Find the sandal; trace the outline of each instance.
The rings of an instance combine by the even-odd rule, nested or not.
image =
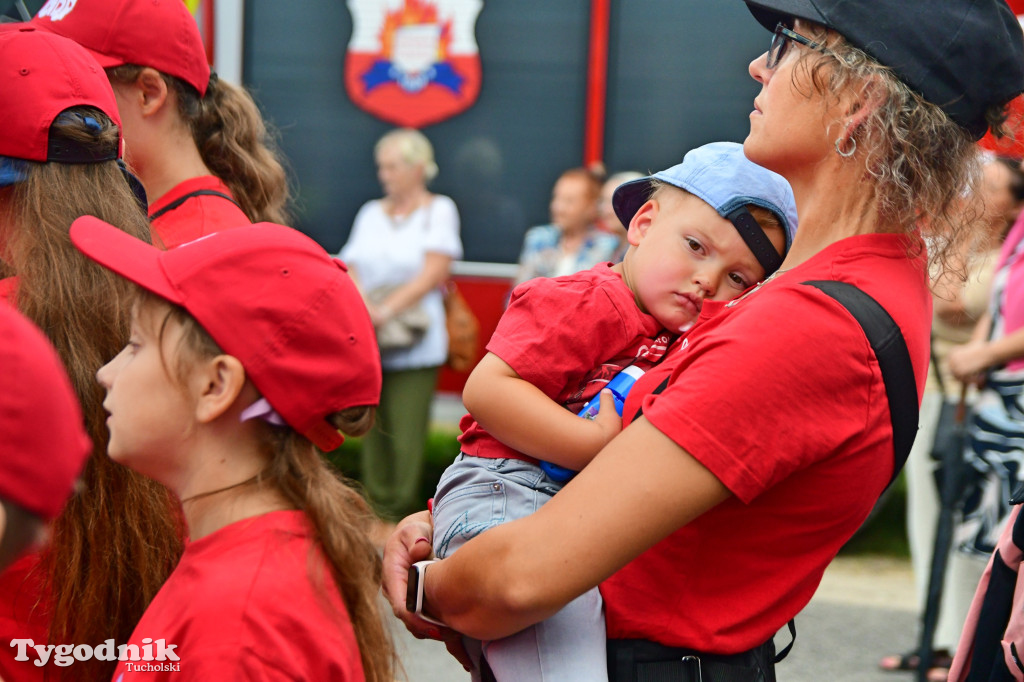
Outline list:
[[[920,659],[917,651],[912,651],[899,655],[890,655],[882,658],[879,662],[879,668],[885,671],[897,672],[917,670]],[[947,649],[939,649],[932,652],[932,669],[942,668],[948,671],[952,661],[952,657]],[[935,678],[940,680],[945,678]]]

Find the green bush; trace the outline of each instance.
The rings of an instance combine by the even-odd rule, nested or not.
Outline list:
[[[443,472],[459,453],[458,429],[439,429],[435,428],[428,433],[425,449],[424,471],[418,496],[419,509],[425,509],[427,500],[433,496],[439,479]],[[341,447],[326,456],[345,475],[357,481],[361,481],[361,463],[360,459],[361,439],[348,437]]]
[[[861,528],[847,543],[841,550],[839,554],[870,554],[900,557],[909,557],[909,543],[906,531],[906,512],[907,508],[905,475],[901,473],[892,486],[880,499],[875,509]]]

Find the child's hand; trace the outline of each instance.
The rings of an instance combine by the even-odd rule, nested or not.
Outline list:
[[[603,389],[599,394],[600,404],[599,412],[592,421],[599,427],[602,440],[600,441],[598,449],[602,448],[616,436],[622,429],[622,418],[617,412],[613,393],[608,389]]]

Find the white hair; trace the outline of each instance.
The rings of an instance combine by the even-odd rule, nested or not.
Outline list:
[[[388,132],[379,139],[374,148],[375,154],[379,154],[380,150],[386,146],[392,146],[397,150],[404,161],[411,165],[423,167],[424,178],[428,183],[437,176],[439,170],[434,158],[433,148],[427,137],[418,130],[410,128],[400,128]]]

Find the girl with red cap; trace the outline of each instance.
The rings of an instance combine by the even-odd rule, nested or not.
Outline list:
[[[154,243],[170,248],[210,233],[256,221],[288,222],[286,207],[288,192],[286,175],[257,106],[245,90],[218,79],[210,70],[196,21],[181,0],[79,0],[73,3],[51,0],[42,7],[31,24],[72,39],[90,51],[106,71],[113,87],[125,129],[127,163],[141,180],[149,197]]]
[[[87,52],[70,40],[23,25],[5,25],[0,30],[0,108],[4,122],[0,138],[0,266],[7,279],[1,281],[3,296],[46,332],[67,368],[80,403],[93,448],[80,487],[54,522],[50,542],[42,552],[24,557],[0,576],[0,673],[7,682],[49,679],[109,680],[113,664],[95,660],[60,668],[15,660],[9,641],[28,637],[37,642],[95,644],[112,637],[123,642],[180,555],[182,534],[178,513],[168,491],[107,458],[107,431],[101,393],[92,378],[95,367],[115,354],[128,336],[127,286],[74,250],[67,233],[72,220],[85,213],[100,215],[129,234],[148,239],[148,224],[119,159],[121,143],[116,102],[101,68]]]
[[[371,319],[343,265],[309,238],[290,228],[264,223],[221,232],[165,252],[88,215],[73,224],[70,237],[83,253],[144,289],[134,305],[130,343],[96,374],[106,392],[111,458],[170,487],[179,497],[191,539],[181,560],[134,630],[114,680],[312,680],[393,682],[393,654],[378,602],[381,560],[367,533],[373,514],[364,498],[331,470],[321,456],[342,444],[344,434],[360,436],[371,428],[381,389],[381,367]],[[148,648],[169,655],[139,661],[138,652]]]

